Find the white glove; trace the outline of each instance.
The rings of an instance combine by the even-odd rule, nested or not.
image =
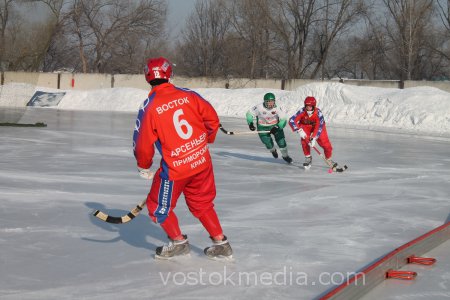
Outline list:
[[[307,136],[303,129],[301,128],[296,132],[300,135],[301,139],[305,139]]]
[[[315,137],[316,138],[312,138],[309,143],[310,148],[311,147],[315,147],[317,138]]]
[[[139,176],[144,179],[149,180],[153,179],[154,173],[149,170],[151,169],[145,169],[138,167],[139,172]]]

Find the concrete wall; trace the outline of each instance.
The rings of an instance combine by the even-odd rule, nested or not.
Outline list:
[[[150,89],[150,86],[146,81],[143,74],[138,75],[132,74],[115,74],[113,78],[113,87],[127,87],[148,90]]]
[[[227,81],[222,79],[213,80],[209,78],[203,77],[198,77],[194,78],[175,76],[173,79],[173,83],[181,87],[192,88],[226,88],[226,85]]]
[[[57,86],[58,80],[58,74],[54,73],[39,73],[38,81],[37,82],[37,86],[42,86],[56,89],[59,87]]]
[[[13,82],[20,83],[25,83],[33,85],[57,89],[58,77],[58,73],[51,73],[29,72],[4,72],[3,77],[4,84]]]
[[[298,79],[292,79],[290,80],[285,80],[284,83],[284,89],[283,87],[283,83],[281,83],[281,87],[279,87],[279,89],[290,90],[290,91],[295,90],[299,87],[305,85],[315,82],[321,82],[318,80]]]
[[[404,84],[404,88],[408,88],[415,87],[423,86],[434,87],[450,93],[450,82],[448,81],[405,81]]]
[[[174,77],[173,82],[177,85],[189,88],[227,88],[231,89],[246,88],[268,88],[281,89],[281,80],[276,80],[268,79],[270,80],[258,79],[239,78],[223,79],[214,79],[203,77],[192,78],[186,77]]]
[[[172,81],[177,86],[189,88],[228,88],[232,89],[243,88],[272,88],[281,89],[282,84],[282,80],[271,80],[257,79],[255,80],[243,78],[223,79],[212,79],[204,77],[190,78],[189,77],[175,76]],[[150,88],[143,75],[119,74],[114,75],[114,83],[113,87],[132,87],[146,90]]]
[[[102,89],[107,88],[111,88],[112,84],[112,75],[108,74],[82,74],[62,73],[61,75],[60,88],[66,90],[70,89],[81,90]]]
[[[5,72],[4,75],[4,84],[7,84],[12,82],[19,83],[25,83],[33,85],[36,85],[38,81],[40,73],[26,72]]]
[[[11,82],[21,82],[43,87],[51,88],[68,90],[72,89],[79,90],[99,89],[115,87],[128,87],[149,90],[150,88],[143,75],[144,74],[117,74],[115,75],[107,74],[51,73],[11,72],[6,72],[1,76],[4,84]],[[296,79],[288,80],[233,78],[227,79],[214,79],[203,77],[192,78],[188,77],[174,76],[173,83],[180,87],[193,88],[228,88],[232,89],[245,88],[262,88],[275,89],[294,90],[303,85],[315,82],[321,82],[318,80]],[[429,86],[437,88],[450,93],[450,81],[412,81],[384,80],[356,80],[346,79],[340,81],[345,84],[359,86],[367,86],[385,88],[407,88],[421,86]]]
[[[402,82],[398,80],[357,80],[347,79],[342,81],[343,83],[348,85],[363,86],[375,87],[384,88],[401,88]]]

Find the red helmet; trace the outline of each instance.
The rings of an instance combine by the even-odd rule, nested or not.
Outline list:
[[[172,76],[172,64],[166,59],[162,57],[158,57],[160,58],[152,58],[148,59],[146,66],[144,68],[144,72],[147,83],[155,79],[165,79],[169,80]]]
[[[316,99],[314,97],[310,96],[309,96],[305,98],[304,103],[305,106],[311,106],[315,107],[316,105]]]

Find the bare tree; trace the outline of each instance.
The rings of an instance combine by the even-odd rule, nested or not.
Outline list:
[[[384,5],[387,9],[388,15],[390,18],[386,20],[385,27],[386,32],[392,44],[391,53],[398,59],[397,68],[397,72],[401,79],[406,79],[410,80],[419,75],[420,64],[422,60],[423,51],[426,47],[428,33],[431,32],[430,27],[433,4],[433,0],[397,0],[393,1],[383,0]]]
[[[28,0],[1,0],[0,5],[0,71],[11,70],[27,70],[34,71],[39,70],[40,61],[40,57],[43,45],[42,40],[46,40],[48,35],[47,32],[46,24],[40,24],[29,21],[29,18],[22,17],[21,13],[27,8],[23,5],[29,2]]]
[[[136,72],[141,70],[144,54],[148,49],[148,45],[163,35],[165,31],[164,27],[166,15],[167,3],[162,0],[138,0],[134,1],[114,0],[24,0],[28,2],[42,4],[49,8],[50,16],[46,21],[46,35],[42,37],[40,49],[42,69],[47,71],[62,67],[67,67],[84,72]]]
[[[310,76],[312,78],[316,78],[320,70],[322,81],[324,78],[324,67],[331,48],[339,34],[343,34],[348,28],[353,25],[364,12],[365,9],[363,0],[325,0],[321,2],[321,7],[317,10],[318,16],[316,25],[314,29],[314,43],[318,47],[314,50],[315,66]]]
[[[226,1],[222,0],[197,0],[194,11],[188,19],[185,29],[183,31],[183,38],[182,43],[178,44],[181,69],[188,75],[205,76],[213,76],[211,77],[222,76],[228,73],[228,69],[227,58],[224,54],[227,47],[227,35],[231,27],[230,21],[226,12]]]
[[[450,63],[450,42],[449,44],[450,36],[450,0],[446,0],[446,4],[442,3],[443,1],[436,1],[437,11],[440,19],[443,26],[443,31],[440,36],[442,37],[440,45],[434,49],[437,53],[445,58]]]
[[[242,51],[233,52],[242,54],[233,56],[236,58],[236,65],[243,68],[241,75],[251,78],[264,77],[268,76],[268,69],[270,54],[270,47],[271,33],[268,20],[264,14],[269,10],[270,0],[264,0],[256,1],[250,0],[234,0],[231,5],[229,11],[231,22],[236,33],[236,45],[232,48],[236,50],[242,47]],[[244,57],[250,59],[241,59]]]
[[[447,2],[445,6],[442,2],[446,2],[444,1],[436,1],[436,5],[438,10],[439,15],[444,26],[446,30],[446,31],[450,33],[450,0],[447,0]]]
[[[193,74],[205,76],[220,74],[227,75],[225,70],[252,78],[270,75],[279,78],[301,78],[307,75],[315,77],[324,66],[333,42],[356,19],[362,8],[362,0],[341,0],[337,1],[325,0],[261,0],[257,1],[241,0],[234,0],[224,5],[224,1],[203,0],[197,2],[196,10],[189,20],[184,33],[184,39],[178,46],[186,64],[184,69]],[[210,71],[213,65],[221,67],[220,71]],[[228,7],[228,15],[222,13]],[[321,36],[323,40],[317,40],[317,36]],[[228,50],[230,45],[234,45],[232,50]],[[222,28],[216,31],[214,35],[213,29]]]
[[[131,3],[118,0],[102,1],[104,0],[78,0],[74,3],[72,12],[73,32],[77,38],[80,58],[83,62],[83,70],[87,70],[87,60],[86,55],[90,54],[90,69],[94,72],[103,72],[107,71],[116,72],[122,72],[111,61],[120,55],[124,47],[130,49],[130,40],[134,43],[145,43],[144,41],[164,34],[164,22],[166,14],[166,3],[161,0],[142,0]],[[132,49],[138,48],[133,45]]]
[[[10,21],[10,16],[11,10],[13,5],[19,1],[16,0],[0,0],[0,71],[4,71],[6,67],[7,62],[5,61],[6,49],[5,47],[6,43],[6,32],[8,24]]]
[[[83,19],[83,11],[82,7],[83,5],[82,1],[74,0],[70,11],[69,16],[71,23],[69,23],[70,29],[76,37],[78,42],[77,44],[78,53],[81,63],[83,73],[88,73],[88,60],[85,51],[85,43],[86,35],[90,33],[85,33],[83,27],[87,27]]]
[[[37,64],[36,68],[41,68],[45,71],[50,71],[49,65],[52,65],[53,62],[48,60],[49,55],[51,57],[50,53],[55,51],[54,50],[57,46],[58,41],[63,35],[64,18],[63,7],[67,0],[26,0],[26,2],[31,3],[38,4],[42,4],[50,10],[50,14],[45,21],[45,34],[39,44],[40,48],[36,63]]]
[[[271,1],[269,9],[265,13],[266,17],[269,21],[271,30],[273,33],[273,37],[271,53],[271,59],[273,71],[277,73],[277,77],[285,78],[289,79],[294,78],[301,78],[306,72],[310,64],[305,54],[308,45],[310,32],[316,7],[316,0],[310,0],[306,1],[298,0],[275,0]]]

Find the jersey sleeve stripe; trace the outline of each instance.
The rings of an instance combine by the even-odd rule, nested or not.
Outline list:
[[[135,125],[135,127],[133,135],[133,148],[134,154],[136,149],[139,140],[140,130],[146,111],[147,113],[147,108],[151,103],[154,99],[155,93],[153,93],[145,100],[139,110]]]

